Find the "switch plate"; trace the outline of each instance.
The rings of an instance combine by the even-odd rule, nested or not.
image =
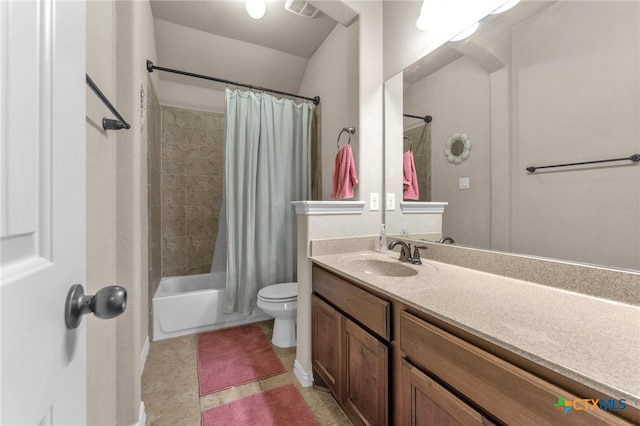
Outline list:
[[[470,187],[470,179],[469,177],[459,178],[459,189],[469,189]]]
[[[370,211],[378,211],[379,209],[379,193],[370,193]]]
[[[393,193],[387,193],[386,196],[386,210],[391,211],[395,210],[395,194]]]

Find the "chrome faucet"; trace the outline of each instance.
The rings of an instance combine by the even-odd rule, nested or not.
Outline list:
[[[400,254],[399,261],[404,262],[410,262],[411,260],[410,256],[411,252],[411,249],[410,244],[408,244],[402,241],[398,240],[393,240],[388,246],[389,250],[394,249],[396,245],[401,245],[401,249]]]

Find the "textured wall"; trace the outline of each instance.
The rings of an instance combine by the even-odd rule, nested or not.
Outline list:
[[[162,276],[190,275],[209,272],[217,233],[223,181],[223,142],[224,116],[221,114],[162,106],[162,224],[161,228],[162,242]]]
[[[102,119],[109,114],[102,103],[91,90],[87,90],[86,117],[86,185],[86,203],[87,277],[85,293],[94,294],[102,287],[116,283],[116,154],[117,132],[102,130]],[[87,424],[117,424],[116,375],[116,321],[85,320],[87,332]],[[115,62],[115,42],[112,36],[115,25],[115,1],[86,2],[86,71],[107,97],[115,102],[116,93]]]

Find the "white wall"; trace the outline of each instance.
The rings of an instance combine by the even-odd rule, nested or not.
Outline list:
[[[147,72],[145,66],[145,59],[156,59],[152,17],[149,2],[127,2],[105,1],[87,3],[87,72],[132,127],[128,130],[104,131],[101,122],[103,117],[111,115],[90,91],[87,96],[87,230],[88,294],[108,285],[119,284],[127,289],[128,301],[125,313],[113,321],[90,321],[88,327],[88,424],[135,424],[140,420],[142,357],[145,348],[148,326],[147,286],[146,127],[142,125],[141,91],[146,92]]]
[[[342,128],[354,125],[354,123],[347,121],[349,100],[348,69],[349,63],[348,48],[349,30],[341,25],[337,25],[309,60],[300,88],[297,92],[306,96],[320,96],[321,100],[321,162],[323,171],[322,176],[322,200],[329,200],[331,192],[331,173],[335,158],[337,148],[334,142]],[[342,143],[348,139],[343,135]]]
[[[86,165],[87,192],[86,196],[87,236],[87,273],[86,294],[94,294],[103,287],[116,283],[116,244],[115,207],[116,133],[112,131],[108,132],[102,129],[102,117],[113,118],[91,89],[87,88],[86,137],[87,154]],[[116,392],[116,321],[87,320],[87,424],[116,424],[117,413]],[[115,69],[115,2],[111,1],[87,2],[86,9],[87,45],[86,72],[110,100],[115,101],[116,84]]]
[[[640,270],[640,167],[636,164],[613,163],[580,171],[536,172],[533,176],[524,170],[529,166],[625,157],[640,151],[640,4],[636,2],[561,2],[514,28],[512,45],[513,163],[513,204],[512,246],[515,251]],[[547,25],[547,18],[553,20],[553,26]]]
[[[262,86],[287,92],[294,93],[300,86],[308,59],[250,43],[208,33],[165,21],[156,19],[155,24],[158,38],[157,43],[162,53],[155,65],[187,71],[258,86]],[[195,86],[224,90],[224,84],[158,71],[153,73],[162,73],[162,79]],[[184,63],[193,64],[194,69],[184,69]],[[159,96],[164,96],[160,91]]]
[[[404,94],[404,111],[412,112],[416,114],[428,114],[434,117],[431,124],[432,142],[432,200],[448,202],[443,219],[443,235],[450,236],[458,243],[475,247],[490,248],[491,186],[491,99],[489,74],[470,58],[463,57],[407,88]],[[466,161],[456,165],[448,162],[444,155],[445,143],[456,133],[465,133],[469,138],[472,145],[470,154]],[[459,178],[470,177],[470,188],[466,190],[458,190]],[[401,154],[394,162],[394,168],[402,168]],[[395,186],[401,190],[401,180]]]
[[[116,194],[116,281],[128,289],[128,305],[125,313],[117,318],[117,424],[132,424],[138,421],[141,397],[142,356],[148,336],[148,288],[147,165],[147,130],[141,119],[146,113],[142,106],[147,104],[141,101],[141,92],[146,92],[147,73],[146,59],[156,60],[152,14],[149,2],[116,2],[116,104],[123,115],[131,123],[131,130],[120,130],[117,135]]]
[[[382,2],[368,2],[350,1],[345,3],[359,14],[358,21],[350,26],[357,25],[359,31],[357,55],[352,56],[358,59],[357,67],[350,68],[357,71],[357,75],[349,79],[350,83],[357,84],[357,95],[358,103],[356,109],[358,116],[356,139],[354,150],[359,181],[357,188],[356,199],[365,201],[366,205],[358,228],[352,230],[353,235],[374,235],[378,233],[382,222],[382,204],[380,211],[370,211],[369,198],[371,193],[378,193],[382,198],[384,177],[383,162],[383,72],[382,52],[383,48],[382,27]]]
[[[349,93],[357,94],[357,104],[351,106],[352,96],[348,99],[347,118],[353,119],[352,114],[357,112],[356,135],[352,139],[359,181],[355,199],[364,200],[366,204],[362,214],[354,215],[298,216],[298,341],[296,363],[306,374],[311,374],[311,271],[307,258],[310,239],[322,238],[372,235],[372,248],[380,228],[382,211],[369,211],[369,194],[374,191],[382,195],[383,185],[383,147],[382,140],[383,104],[382,51],[382,4],[378,2],[345,2],[348,6],[358,13],[358,20],[348,27],[350,50],[350,59],[357,59],[357,65],[349,65],[348,84],[355,87],[347,89]],[[323,145],[328,144],[335,147],[333,137],[328,138],[323,133]],[[328,167],[323,163],[323,174]],[[356,41],[358,47],[352,46]]]

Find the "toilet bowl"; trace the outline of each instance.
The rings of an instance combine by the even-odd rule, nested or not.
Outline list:
[[[273,345],[284,348],[296,346],[296,326],[297,304],[297,282],[289,282],[270,285],[263,288],[258,292],[257,306],[266,314],[274,318],[272,342]]]

